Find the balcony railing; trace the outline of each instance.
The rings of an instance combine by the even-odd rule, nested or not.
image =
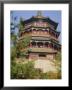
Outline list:
[[[35,34],[33,33],[29,35],[34,36],[41,36],[50,38],[55,40],[58,41],[58,39],[53,36],[52,36],[49,34]]]

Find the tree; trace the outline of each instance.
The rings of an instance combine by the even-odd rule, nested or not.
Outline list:
[[[24,38],[22,40],[18,41],[19,46],[18,44],[18,46],[21,47],[17,49],[20,51],[20,55],[25,57],[26,56],[28,52],[28,48],[30,41],[31,37],[28,35],[24,35]],[[20,37],[21,33],[25,31],[24,28],[24,22],[23,18],[20,18],[19,29],[19,35]],[[23,53],[22,51],[23,49]]]
[[[21,64],[17,64],[17,63],[13,65],[11,65],[11,78],[14,79],[48,79],[48,77],[47,73],[43,73],[40,69],[35,69],[34,66],[34,62],[30,61],[26,62],[28,63]]]
[[[14,34],[16,33],[12,33],[11,35],[11,39],[13,43],[13,45],[16,49],[16,54],[18,55],[16,55],[18,59],[20,56],[26,56],[28,52],[28,48],[30,40],[30,36],[28,35],[24,35],[24,38],[22,40],[18,40],[16,35]],[[24,32],[24,21],[21,17],[20,20],[20,21],[18,25],[19,33],[20,36],[20,33]],[[24,50],[23,52],[21,51]]]
[[[61,52],[58,52],[56,55],[55,59],[59,61],[61,61]]]
[[[24,21],[22,17],[21,16],[20,21],[18,25],[19,31],[19,36],[20,36],[22,31],[24,31]]]

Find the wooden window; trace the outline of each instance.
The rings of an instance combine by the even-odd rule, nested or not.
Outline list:
[[[46,57],[46,55],[44,54],[39,54],[39,57]]]

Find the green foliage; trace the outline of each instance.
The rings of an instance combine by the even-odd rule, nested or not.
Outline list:
[[[22,17],[20,18],[20,22],[18,26],[19,26],[19,33],[22,31],[24,31],[24,21]]]
[[[11,47],[11,61],[13,61],[15,59],[16,55],[16,47]]]
[[[28,46],[30,42],[31,37],[29,35],[25,35],[23,40],[22,40],[24,48],[28,47]]]
[[[56,58],[55,63],[57,67],[57,78],[60,79],[61,79],[61,52],[58,52],[55,58],[55,60]]]
[[[15,78],[16,77],[17,79],[17,65],[16,64],[12,64],[11,62],[11,78]]]
[[[21,64],[16,64],[11,66],[11,78],[17,78],[15,79],[19,78],[18,79],[24,78],[25,79],[30,78],[30,74],[33,69],[33,63],[31,62],[27,62],[29,63]]]
[[[41,75],[40,79],[49,79],[48,74],[46,73],[41,73]]]
[[[15,34],[11,34],[11,39],[13,43],[13,47],[15,50],[14,50],[14,54],[13,54],[13,50],[11,50],[12,52],[11,52],[11,57],[13,57],[12,59],[14,59],[16,57],[16,58],[22,57],[23,56],[26,57],[28,53],[28,46],[31,38],[29,35],[24,35],[24,38],[22,40],[18,40],[17,37]],[[24,20],[22,18],[20,18],[20,23],[19,23],[18,28],[19,28],[19,34],[20,32],[24,31]],[[24,49],[23,53],[21,50]],[[13,54],[13,55],[12,54]],[[15,55],[14,55],[15,54]]]
[[[45,74],[43,73],[42,72],[40,69],[35,69],[34,67],[34,63],[30,61],[28,63],[22,64],[16,64],[11,66],[11,78],[14,79],[47,79],[48,77],[46,73]]]
[[[49,79],[57,79],[57,73],[55,73],[51,71],[49,71],[48,74]]]
[[[28,46],[30,41],[30,37],[29,36],[25,36],[25,38],[22,41],[15,42],[15,45],[13,45],[13,47],[11,49],[12,52],[11,52],[11,57],[15,57],[16,56],[18,58],[22,56],[26,57],[26,55],[28,54]],[[21,51],[23,49],[25,50],[23,52]],[[15,53],[13,54],[13,52]],[[13,55],[12,55],[13,54]],[[15,55],[14,54],[15,54]],[[14,55],[14,56],[13,55]]]
[[[23,40],[22,41],[18,41],[17,45],[16,43],[17,56],[17,57],[21,57],[22,56],[26,57],[26,56],[28,53],[28,46],[30,41],[30,37],[29,36],[25,36]],[[24,49],[23,50],[23,51],[20,50]]]
[[[57,74],[57,78],[60,79],[61,79],[61,70],[62,69],[58,70]]]
[[[17,42],[16,45],[16,52],[17,56],[15,57],[19,58],[21,54],[21,48],[23,47],[21,42]]]
[[[59,61],[61,61],[61,52],[58,52],[56,55],[55,59]]]
[[[17,40],[17,36],[15,34],[11,34],[11,42],[12,40],[14,47],[16,44]]]
[[[34,62],[30,61],[27,62],[23,64],[18,63],[12,64],[11,65],[11,78],[14,79],[61,79],[61,71],[59,71],[55,73],[56,72],[50,72],[52,71],[45,73],[44,73],[39,69],[35,69],[34,66]]]

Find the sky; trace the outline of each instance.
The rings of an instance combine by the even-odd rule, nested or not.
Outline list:
[[[23,11],[19,10],[21,11],[17,10],[18,11],[13,10],[15,11],[11,11],[10,15],[11,19],[12,22],[13,20],[14,19],[12,18],[17,17],[15,23],[18,24],[21,17],[25,20],[26,20],[32,17],[32,16],[36,16],[37,15],[37,11],[29,10],[30,11],[27,10]],[[42,16],[47,17],[48,17],[54,21],[58,23],[57,31],[60,31],[61,33],[61,11],[57,10],[52,10],[54,11],[50,10],[47,10],[49,11],[45,10],[43,11],[42,12]],[[61,35],[60,33],[59,40],[61,44]],[[16,28],[16,33],[18,31]]]

